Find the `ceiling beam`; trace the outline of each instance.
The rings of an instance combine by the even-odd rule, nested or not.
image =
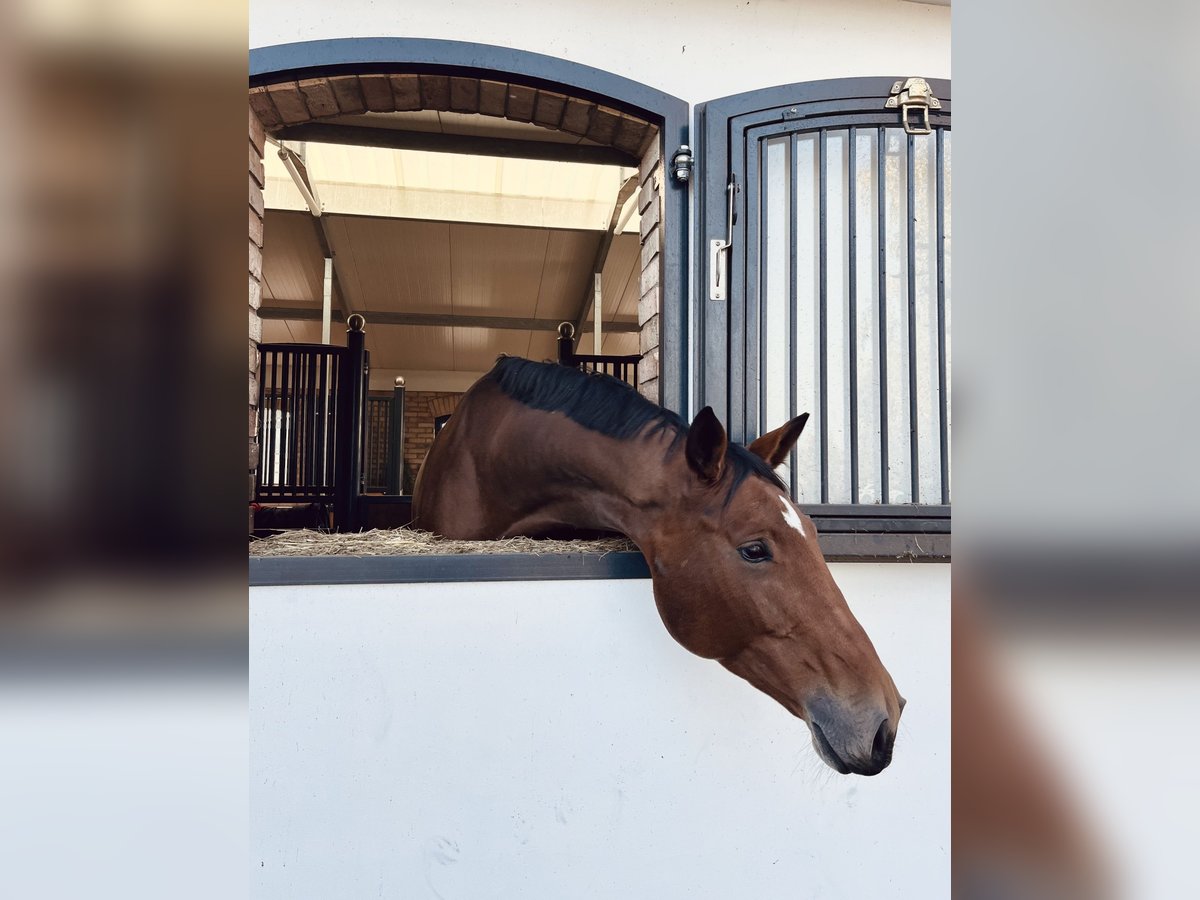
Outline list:
[[[444,314],[400,313],[364,310],[358,312],[366,318],[367,326],[378,325],[439,327],[467,327],[510,330],[556,332],[561,320],[553,319]],[[312,320],[321,321],[321,308],[311,306],[295,306],[264,303],[259,312],[261,318],[268,319]],[[607,331],[618,333],[636,333],[639,329],[636,321],[606,321],[604,326]],[[342,317],[345,311],[338,309],[337,314]]]
[[[305,145],[301,143],[299,152],[283,145],[282,142],[276,141],[280,158],[284,163],[304,198],[310,214],[315,236],[323,255],[323,259],[334,259],[326,218],[323,214],[323,205],[317,195],[306,165]],[[338,278],[335,263],[332,274],[332,287],[342,299],[343,304],[353,312],[353,305],[342,287]]]
[[[636,167],[640,164],[639,158],[614,147],[506,138],[495,136],[481,136],[412,131],[391,128],[323,123],[308,123],[282,128],[277,134],[278,139],[396,149],[404,149],[483,156]]]

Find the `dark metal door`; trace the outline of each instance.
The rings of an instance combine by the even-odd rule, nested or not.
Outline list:
[[[697,406],[711,405],[729,426],[731,439],[745,443],[801,412],[810,412],[809,428],[783,471],[797,500],[813,515],[894,519],[919,514],[924,522],[949,515],[949,409],[950,83],[928,81],[935,103],[905,111],[909,126],[903,125],[896,89],[909,83],[905,78],[856,78],[782,86],[708,102],[696,109],[700,133],[699,232],[696,244]]]

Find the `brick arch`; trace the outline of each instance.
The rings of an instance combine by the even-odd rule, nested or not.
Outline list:
[[[456,408],[462,396],[461,394],[450,394],[446,395],[440,395],[428,401],[429,411],[433,418],[436,418],[447,415],[452,414]]]
[[[249,104],[268,133],[286,127],[345,115],[432,110],[484,115],[505,118],[571,134],[641,157],[657,134],[657,128],[651,122],[592,101],[525,85],[479,78],[434,74],[377,74],[343,75],[287,80],[249,88]]]

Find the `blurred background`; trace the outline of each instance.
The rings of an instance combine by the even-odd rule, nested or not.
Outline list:
[[[237,438],[245,429],[245,243],[232,220],[243,218],[245,149],[246,11],[245,3],[156,4],[133,0],[23,0],[0,9],[0,211],[0,734],[5,762],[0,794],[0,897],[231,897],[246,893],[246,772],[245,443]]]
[[[1181,897],[1196,894],[1189,860],[1200,781],[1193,762],[1200,681],[1200,479],[1196,409],[1200,406],[1200,302],[1196,274],[1199,120],[1189,107],[1192,61],[1200,50],[1200,11],[1192,4],[1160,0],[1139,4],[1017,0],[1005,4],[956,3],[952,12],[956,118],[955,501],[953,796],[954,879],[959,895],[995,897]]]
[[[136,0],[21,2],[0,10],[0,111],[0,441],[0,732],[6,764],[0,783],[0,896],[230,897],[245,894],[246,834],[245,344],[242,179],[247,36],[244,3],[152,4]],[[1200,135],[1191,62],[1200,55],[1200,11],[1184,1],[1100,6],[1083,0],[955,3],[956,209],[954,844],[956,891],[962,897],[1194,896],[1189,862],[1200,783],[1192,756],[1200,738],[1200,451],[1200,299],[1194,261],[1200,241]]]

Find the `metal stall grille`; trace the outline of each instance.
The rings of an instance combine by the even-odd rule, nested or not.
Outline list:
[[[781,472],[799,503],[812,506],[950,504],[950,129],[936,126],[930,134],[907,134],[902,127],[844,124],[844,117],[808,130],[796,123],[747,130],[744,156],[745,212],[744,270],[745,286],[746,429],[759,435],[803,411],[812,413],[804,437]]]
[[[633,387],[637,388],[639,366],[642,359],[641,354],[625,355],[606,355],[580,354],[575,352],[574,329],[570,322],[562,322],[559,327],[559,336],[557,340],[557,361],[562,365],[578,368],[586,372],[605,374],[626,382]]]
[[[389,489],[389,462],[391,449],[392,431],[391,422],[393,399],[390,394],[386,396],[369,396],[367,400],[366,431],[364,443],[364,464],[363,468],[364,492],[387,493]]]
[[[256,495],[259,500],[278,502],[318,502],[334,500],[337,401],[342,348],[323,345],[261,344],[260,349],[259,448]]]
[[[632,386],[637,387],[638,368],[641,359],[640,355],[620,356],[593,356],[573,354],[574,365],[587,372],[606,374],[628,383]]]

